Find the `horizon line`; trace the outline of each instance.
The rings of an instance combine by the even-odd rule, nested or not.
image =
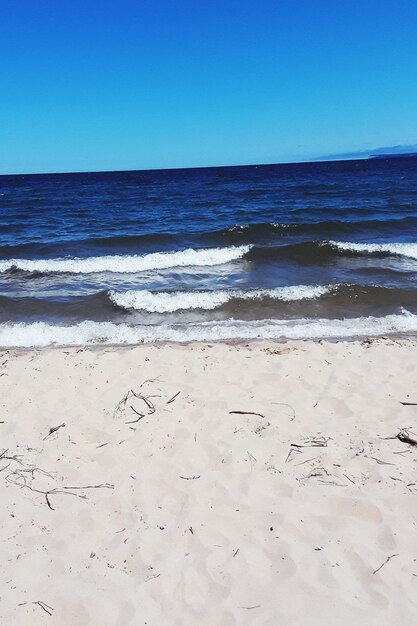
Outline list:
[[[7,176],[43,176],[83,174],[118,173],[139,172],[174,171],[206,169],[219,169],[247,167],[263,167],[285,165],[303,165],[330,162],[355,161],[371,160],[368,154],[363,156],[357,156],[350,158],[329,158],[321,157],[303,161],[290,161],[259,163],[250,163],[227,165],[204,165],[184,167],[148,168],[116,169],[112,170],[108,169],[102,170],[84,170],[62,171],[36,172],[25,172],[1,173],[0,177]],[[409,157],[410,155],[405,154],[400,156]],[[391,158],[393,155],[387,155],[387,158]]]

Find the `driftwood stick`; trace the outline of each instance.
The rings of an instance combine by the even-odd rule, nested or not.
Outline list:
[[[397,437],[401,442],[406,443],[413,446],[417,446],[417,436],[409,433],[408,429],[404,428],[397,435]]]
[[[233,410],[228,412],[230,413],[229,414],[249,415],[255,415],[264,418],[265,416],[265,415],[255,412],[249,411],[237,410]]]
[[[137,419],[131,420],[124,423],[126,424],[130,424],[135,423],[139,421],[144,417],[146,416],[144,415],[146,414],[138,412],[132,405],[130,407],[134,413],[138,416]]]
[[[181,392],[179,390],[177,393],[168,400],[166,404],[169,404],[173,402]]]
[[[53,427],[50,428],[48,434],[44,437],[44,441],[45,440],[61,428],[66,426],[66,424],[64,423],[60,424],[60,425]]]
[[[156,410],[154,404],[150,401],[148,397],[138,393],[133,390],[131,390],[132,395],[135,397],[144,401],[151,413],[155,413]]]

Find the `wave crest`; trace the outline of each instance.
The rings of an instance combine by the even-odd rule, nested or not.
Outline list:
[[[359,243],[347,242],[329,241],[329,244],[335,248],[342,251],[351,252],[362,254],[389,254],[403,256],[408,258],[417,259],[417,243]]]
[[[232,246],[224,248],[190,249],[172,252],[159,252],[142,255],[119,255],[64,259],[60,258],[32,260],[26,259],[12,259],[5,261],[0,261],[0,273],[16,269],[32,272],[36,271],[47,273],[75,273],[84,274],[108,272],[113,273],[134,273],[143,271],[195,266],[199,267],[221,265],[242,258],[249,250],[251,246]]]
[[[417,243],[359,243],[339,241],[309,241],[276,246],[256,246],[252,244],[237,246],[195,249],[191,248],[179,251],[158,252],[141,255],[118,255],[81,258],[25,259],[0,260],[0,272],[12,273],[21,271],[33,273],[37,273],[36,277],[51,273],[91,274],[107,272],[120,274],[185,267],[206,267],[222,265],[243,258],[251,262],[286,261],[293,261],[304,264],[325,264],[333,261],[335,257],[346,255],[360,255],[401,256],[417,260]]]
[[[299,285],[275,288],[244,291],[240,290],[223,290],[199,292],[186,292],[182,291],[153,293],[145,290],[131,290],[124,292],[113,291],[109,293],[110,298],[115,305],[128,309],[143,310],[154,313],[169,313],[180,310],[190,310],[194,309],[213,310],[233,300],[257,301],[266,298],[281,300],[288,302],[302,300],[315,299],[330,292],[333,287],[312,285]]]

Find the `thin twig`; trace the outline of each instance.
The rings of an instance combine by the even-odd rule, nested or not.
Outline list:
[[[103,488],[114,489],[114,485],[109,483],[104,483],[102,484],[93,485],[81,486],[66,486],[62,487],[62,489],[73,490],[79,490],[92,489]]]
[[[137,398],[140,399],[145,402],[145,403],[151,412],[152,413],[150,414],[155,413],[156,410],[154,404],[150,401],[148,397],[138,393],[133,390],[131,390],[132,395]]]
[[[287,456],[285,462],[286,464],[290,459],[292,454],[296,452],[299,453],[301,453],[301,450],[300,450],[291,446],[293,445],[292,443]]]
[[[296,448],[311,447],[327,447],[329,439],[330,438],[320,437],[313,437],[305,439],[304,443],[303,444],[299,444],[293,443],[290,445]]]
[[[52,495],[62,494],[75,496],[86,500],[86,495],[75,493],[72,492],[75,490],[84,490],[96,488],[108,488],[113,489],[114,485],[107,483],[97,485],[79,486],[64,486],[60,488],[56,487],[48,490],[44,490],[38,489],[27,484],[25,477],[19,472],[14,472],[5,478],[7,481],[21,488],[26,488],[36,493],[44,495],[47,505],[51,510],[55,510],[52,506],[49,497]],[[23,478],[23,485],[16,481],[20,478]],[[17,475],[17,480],[12,479],[12,475]]]
[[[160,574],[156,574],[149,577],[144,581],[147,582],[154,579],[159,578],[161,574],[159,573]]]
[[[181,392],[179,390],[175,395],[168,400],[166,404],[169,404],[173,402]]]
[[[54,608],[46,604],[45,602],[41,601],[34,601],[34,602],[27,603],[29,602],[19,603],[18,606],[23,606],[29,604],[36,604],[40,606],[48,615],[52,616],[52,612],[54,611]]]
[[[314,460],[319,457],[312,457],[308,459],[307,459],[304,461],[296,464],[296,466],[299,466],[305,464]],[[293,451],[302,452],[299,450],[295,450]]]
[[[114,410],[113,414],[113,418],[116,418],[118,414],[121,410],[126,404],[127,401],[130,396],[130,394],[129,390],[117,404]]]
[[[371,456],[367,458],[369,458],[376,461],[378,464],[383,465],[396,465],[393,463],[386,462],[375,457],[371,457]]]
[[[399,556],[399,554],[395,554],[388,556],[386,560],[375,570],[374,569],[373,574],[375,574],[382,569],[382,567],[388,563],[391,559],[397,556]]]
[[[159,376],[153,379],[147,379],[141,383],[140,388],[147,383],[159,382],[159,378],[160,378]]]
[[[130,407],[135,414],[138,415],[138,418],[134,420],[124,422],[126,423],[124,424],[129,424],[136,423],[142,419],[142,418],[146,416],[144,415],[146,414],[138,412],[132,405]]]
[[[318,467],[318,468],[313,469],[310,473],[296,480],[302,481],[311,478],[320,478],[324,476],[330,476],[326,469],[322,467]]]
[[[291,409],[291,410],[293,414],[291,418],[291,422],[292,421],[295,419],[296,415],[295,408],[294,410],[293,406],[288,403],[278,402],[273,402],[274,405],[278,405],[285,406]]]
[[[23,456],[21,455],[17,455],[9,456],[6,454],[10,451],[8,449],[4,449],[0,454],[0,460],[5,459],[9,460],[13,460],[20,464],[20,465],[24,465],[24,464],[20,459],[19,457]]]
[[[397,435],[397,437],[401,442],[409,444],[415,446],[417,446],[417,437],[414,435],[409,433],[408,429],[404,428]]]

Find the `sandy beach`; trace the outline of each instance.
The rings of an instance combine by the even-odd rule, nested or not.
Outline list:
[[[417,620],[417,449],[395,437],[403,428],[417,433],[417,379],[416,340],[382,339],[362,342],[316,343],[308,341],[285,343],[146,345],[130,348],[10,350],[0,352],[0,421],[1,445],[0,482],[2,509],[0,561],[1,598],[0,623],[11,625],[195,625],[373,625],[415,624]]]

